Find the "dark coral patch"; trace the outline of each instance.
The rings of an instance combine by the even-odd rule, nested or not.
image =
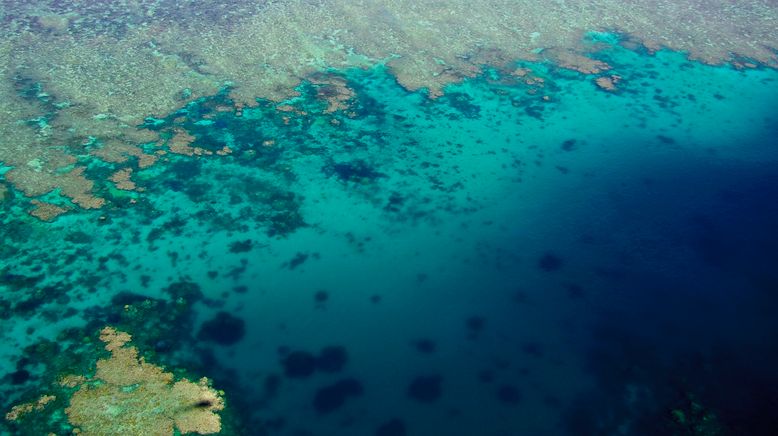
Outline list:
[[[316,304],[317,307],[323,307],[325,303],[329,300],[329,294],[328,292],[323,290],[318,290],[314,295],[314,300]]]
[[[428,354],[433,353],[436,349],[436,343],[429,339],[421,339],[414,342],[413,345],[417,351],[423,354]]]
[[[316,358],[310,353],[303,351],[295,351],[290,353],[283,359],[282,363],[284,370],[286,376],[292,378],[305,378],[311,376],[314,372],[316,368]]]
[[[478,378],[480,382],[485,383],[491,383],[494,379],[494,373],[490,370],[483,370],[478,373]]]
[[[475,119],[480,117],[480,107],[473,103],[474,98],[467,94],[459,92],[448,92],[444,94],[443,99],[450,105],[465,117],[471,119]]]
[[[163,290],[169,294],[172,300],[176,301],[181,299],[190,304],[200,300],[204,297],[200,288],[196,283],[188,281],[173,282]]]
[[[523,344],[521,348],[524,353],[535,357],[543,357],[543,348],[541,344],[536,342],[528,342]]]
[[[407,391],[409,397],[421,402],[428,403],[435,402],[441,396],[442,390],[442,377],[438,375],[431,375],[427,376],[418,376],[409,384]]]
[[[320,388],[316,393],[313,404],[317,412],[321,414],[329,413],[341,407],[349,397],[362,395],[363,391],[362,385],[358,380],[351,378],[347,378],[330,385]]]
[[[321,371],[326,372],[337,372],[341,371],[348,361],[348,355],[344,346],[329,346],[322,349],[316,358],[316,368]]]
[[[266,396],[271,398],[276,396],[279,391],[281,384],[281,377],[275,374],[271,374],[265,377],[263,385],[263,391]]]
[[[11,373],[11,384],[16,385],[22,384],[26,382],[30,379],[30,374],[27,370],[21,369]]]
[[[484,327],[486,322],[485,318],[478,316],[472,316],[466,319],[465,323],[470,333],[471,338],[476,336],[482,331]]]
[[[246,239],[248,240],[235,241],[230,244],[229,251],[232,253],[242,253],[250,251],[253,247],[253,241],[250,239]]]
[[[221,311],[213,318],[203,324],[197,336],[199,340],[213,342],[222,345],[232,345],[240,341],[245,336],[245,322],[241,319],[234,316],[226,312]]]
[[[552,253],[546,253],[539,259],[538,263],[538,267],[544,271],[549,272],[556,271],[560,269],[563,265],[562,259]]]
[[[306,253],[303,253],[299,252],[286,264],[290,270],[292,270],[303,264],[308,258],[310,256]]]
[[[384,423],[379,426],[375,432],[375,436],[403,436],[407,435],[407,431],[405,423],[401,420],[395,418]]]
[[[357,182],[357,183],[374,180],[380,177],[385,177],[385,175],[375,170],[370,164],[363,160],[357,160],[337,163],[333,161],[321,169],[329,177],[334,176],[344,182]]]
[[[497,398],[504,404],[510,404],[508,405],[517,404],[521,399],[521,394],[519,390],[515,387],[511,385],[506,384],[499,387],[497,391]]]
[[[190,159],[179,159],[169,166],[168,170],[175,174],[174,180],[190,180],[200,175],[201,171],[201,162]]]
[[[65,238],[66,241],[76,244],[86,244],[91,243],[93,239],[92,235],[90,235],[82,231],[75,231],[68,234]]]
[[[574,139],[570,139],[566,140],[562,143],[561,148],[564,151],[569,152],[575,150],[577,147],[577,141]]]
[[[569,284],[565,286],[568,296],[572,299],[576,299],[583,298],[585,295],[584,289],[580,285],[574,284]]]

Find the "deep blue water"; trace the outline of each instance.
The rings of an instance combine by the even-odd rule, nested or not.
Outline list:
[[[298,112],[279,112],[267,101],[236,116],[213,108],[231,104],[225,94],[199,101],[148,127],[165,131],[184,129],[197,137],[196,145],[215,150],[229,144],[232,155],[197,158],[177,155],[133,176],[142,193],[119,192],[106,182],[100,189],[114,204],[102,210],[69,214],[45,224],[23,214],[21,202],[4,202],[2,267],[6,341],[0,354],[8,406],[28,392],[39,392],[46,373],[58,368],[55,357],[23,348],[77,326],[58,340],[65,349],[107,324],[124,328],[153,361],[213,378],[240,423],[240,434],[299,435],[446,435],[775,434],[778,366],[778,232],[778,117],[778,72],[766,69],[745,70],[687,62],[682,54],[663,51],[652,56],[615,48],[600,54],[622,78],[615,93],[599,89],[590,77],[542,64],[526,64],[542,86],[497,70],[452,86],[437,100],[403,90],[384,67],[340,72],[356,91],[356,100],[348,110],[327,114],[312,85],[302,85],[301,96],[289,102]],[[91,174],[110,174],[110,166],[94,161]]]

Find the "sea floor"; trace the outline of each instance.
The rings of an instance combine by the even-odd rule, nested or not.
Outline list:
[[[120,191],[108,183],[98,188],[113,201],[106,209],[68,213],[47,224],[27,215],[15,198],[3,202],[0,261],[3,320],[0,366],[5,407],[44,391],[52,370],[68,370],[31,346],[45,340],[60,341],[64,350],[108,324],[128,331],[153,361],[213,378],[214,387],[222,389],[240,434],[339,435],[767,434],[776,422],[768,407],[778,398],[776,310],[778,306],[778,166],[778,71],[703,65],[670,50],[650,54],[614,47],[598,53],[620,78],[613,92],[597,86],[593,77],[542,63],[520,63],[516,74],[487,69],[483,75],[446,88],[438,99],[402,89],[385,67],[331,72],[356,90],[349,107],[332,111],[317,97],[315,84],[304,84],[285,112],[269,101],[236,112],[225,93],[195,102],[167,118],[147,121],[150,129],[188,132],[206,150],[230,149],[228,156],[178,156],[133,174],[136,191]],[[89,175],[112,174],[110,165],[92,161]],[[136,311],[146,298],[158,299],[154,311]],[[8,424],[7,434],[26,434],[24,428]],[[177,302],[180,319],[164,318]]]

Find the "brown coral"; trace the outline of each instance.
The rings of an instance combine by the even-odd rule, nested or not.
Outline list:
[[[171,153],[191,156],[212,155],[211,151],[198,147],[192,147],[190,144],[197,140],[194,136],[183,130],[179,129],[174,129],[174,135],[168,142],[168,147]]]
[[[32,160],[24,166],[19,166],[12,169],[5,174],[6,179],[22,190],[25,195],[31,197],[43,195],[50,192],[59,187],[61,195],[66,196],[77,205],[85,209],[95,209],[104,206],[105,200],[92,194],[94,183],[83,175],[85,167],[77,167],[63,174],[44,169],[45,164],[37,160]]]
[[[617,90],[616,84],[621,80],[621,76],[615,75],[607,76],[598,77],[595,81],[596,85],[603,90],[613,92]]]
[[[610,69],[611,67],[606,63],[569,50],[550,50],[550,55],[560,67],[580,72],[584,74],[596,74]]]
[[[133,172],[132,168],[124,168],[115,172],[109,179],[116,184],[117,189],[123,190],[130,191],[136,190],[136,185],[131,179],[132,172]]]
[[[316,86],[317,97],[327,102],[327,106],[324,110],[324,113],[333,113],[337,111],[341,111],[349,108],[355,94],[354,90],[349,87],[345,79],[337,76],[321,74],[314,74],[309,78],[310,82]]]
[[[52,221],[57,217],[67,212],[68,209],[49,203],[36,200],[32,200],[31,202],[35,207],[29,211],[29,214],[43,221]]]
[[[100,208],[105,204],[105,200],[92,194],[92,190],[94,185],[93,181],[88,179],[83,175],[85,167],[76,167],[71,171],[63,175],[61,181],[60,191],[64,196],[68,197],[77,205],[85,209],[95,209]]]
[[[124,163],[128,161],[129,157],[136,157],[138,161],[138,167],[142,169],[152,165],[158,160],[156,156],[145,153],[138,147],[118,140],[109,140],[101,147],[91,151],[91,154],[107,162],[116,163]]]
[[[52,395],[44,395],[34,402],[25,403],[14,406],[12,408],[5,416],[6,420],[11,421],[16,421],[21,417],[33,411],[41,411],[48,404],[56,399],[56,397]]]
[[[221,420],[217,412],[225,407],[220,393],[210,387],[208,379],[204,378],[195,383],[187,379],[182,379],[175,382],[172,374],[138,356],[138,349],[127,345],[132,338],[129,334],[107,327],[101,331],[100,339],[106,343],[105,349],[112,354],[109,358],[97,360],[95,376],[79,384],[78,389],[72,397],[66,412],[71,423],[78,428],[78,435],[137,434],[167,436],[172,435],[176,429],[182,433],[212,434],[221,431]]]

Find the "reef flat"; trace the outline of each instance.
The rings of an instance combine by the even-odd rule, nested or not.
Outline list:
[[[229,83],[234,103],[254,107],[257,97],[278,101],[293,96],[300,81],[325,70],[386,65],[401,85],[410,90],[425,88],[431,97],[440,96],[444,85],[481,74],[484,65],[500,67],[519,59],[548,60],[563,67],[598,75],[611,67],[588,56],[600,46],[584,40],[586,32],[605,31],[626,34],[621,43],[653,51],[663,48],[687,52],[690,58],[713,64],[733,61],[742,66],[776,65],[776,5],[768,0],[732,3],[727,1],[659,2],[585,1],[487,1],[475,5],[453,0],[430,2],[398,1],[319,1],[201,2],[155,1],[70,2],[55,1],[4,2],[0,11],[2,35],[0,42],[0,137],[0,163],[12,169],[5,174],[5,182],[32,199],[57,190],[69,205],[34,204],[37,216],[52,217],[70,208],[102,208],[107,200],[94,194],[94,180],[84,173],[85,159],[92,157],[110,162],[132,161],[135,166],[153,165],[160,151],[168,151],[157,134],[137,127],[148,117],[165,117],[181,105],[215,93]],[[164,150],[140,145],[155,144]]]
[[[157,434],[405,436],[410,435],[770,435],[776,424],[771,407],[778,395],[776,338],[778,305],[777,251],[778,121],[773,109],[778,96],[772,2],[751,2],[735,8],[713,2],[617,4],[613,2],[441,2],[73,2],[2,3],[3,96],[0,105],[0,237],[0,435]]]

